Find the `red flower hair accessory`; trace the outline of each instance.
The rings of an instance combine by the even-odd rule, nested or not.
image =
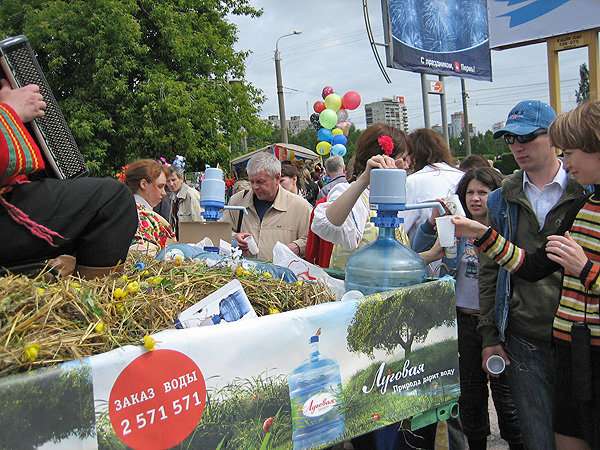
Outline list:
[[[124,165],[126,166],[122,166],[121,171],[116,174],[116,177],[120,182],[125,184],[126,182],[126,177],[125,173],[128,168],[128,165]]]
[[[388,135],[380,135],[377,140],[380,147],[383,151],[385,155],[390,156],[392,155],[394,148],[394,143],[392,138]]]

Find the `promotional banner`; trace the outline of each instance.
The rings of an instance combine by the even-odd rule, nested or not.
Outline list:
[[[454,76],[491,81],[492,77],[488,35],[486,0],[449,0],[445,1],[433,0],[386,0],[384,10],[384,30],[388,46],[387,57],[387,66],[398,69],[442,75]]]
[[[0,441],[6,448],[115,449],[162,449],[166,448],[227,449],[296,449],[322,448],[457,401],[459,393],[456,320],[453,279],[444,279],[357,301],[336,302],[251,320],[220,324],[216,326],[164,331],[153,336],[156,344],[153,350],[130,346],[56,367],[0,379]]]
[[[580,31],[598,28],[600,27],[600,2],[596,0],[488,0],[488,5],[490,40],[490,49],[522,45],[542,40],[549,37]]]

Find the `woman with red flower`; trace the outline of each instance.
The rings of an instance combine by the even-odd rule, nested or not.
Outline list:
[[[158,162],[150,159],[143,159],[132,162],[125,167],[124,174],[124,181],[134,195],[139,219],[138,228],[134,240],[137,249],[154,252],[163,248],[170,242],[175,240],[175,235],[169,223],[161,216],[152,210],[166,195],[165,188],[166,182],[165,167]]]

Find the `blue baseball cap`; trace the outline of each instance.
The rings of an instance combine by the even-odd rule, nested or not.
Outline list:
[[[522,135],[530,134],[539,129],[548,129],[550,125],[556,117],[556,113],[552,107],[546,103],[536,100],[525,100],[518,103],[509,113],[504,127],[494,133],[493,138],[499,138],[505,134]]]

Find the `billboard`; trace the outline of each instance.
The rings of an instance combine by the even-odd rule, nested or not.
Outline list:
[[[490,42],[490,48],[495,49],[516,46],[540,41],[553,36],[591,29],[600,28],[600,2],[596,0],[488,0],[488,7]]]
[[[485,0],[383,0],[384,26],[387,48],[387,67],[411,71],[492,81],[488,31],[488,20]]]

